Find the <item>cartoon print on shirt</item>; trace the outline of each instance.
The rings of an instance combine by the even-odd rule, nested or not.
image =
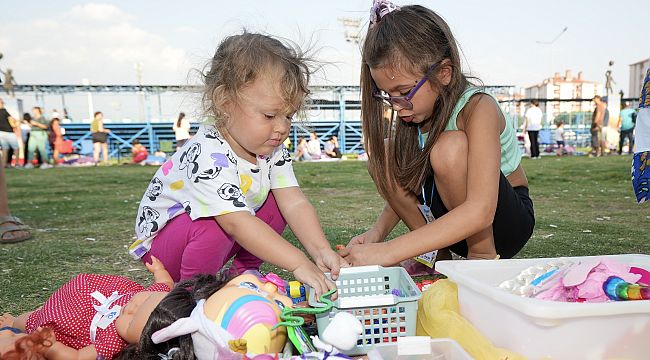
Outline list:
[[[239,207],[245,207],[246,205],[244,202],[244,197],[239,187],[233,184],[228,183],[224,183],[218,190],[218,195],[223,199],[227,201],[232,201],[234,206]]]
[[[222,139],[220,138],[219,133],[214,127],[206,127],[204,133],[205,137],[209,139],[214,139],[220,142],[221,145],[225,144],[224,143]]]
[[[279,160],[274,164],[277,166],[282,166],[286,163],[290,163],[292,160],[291,156],[286,148],[282,148],[282,155]]]
[[[231,163],[235,165],[237,165],[237,160],[233,153],[229,150],[228,149],[226,156]]]
[[[202,180],[210,180],[216,178],[220,173],[222,169],[221,167],[213,167],[215,168],[211,168],[203,170],[202,172],[198,174],[194,180],[194,183],[197,183]]]
[[[163,188],[163,184],[161,180],[157,177],[154,177],[151,181],[146,191],[145,196],[149,198],[151,201],[155,201],[157,198],[162,192]]]
[[[145,235],[145,236],[149,237],[158,230],[158,225],[156,221],[160,216],[159,212],[149,206],[145,206],[142,208],[142,212],[139,217],[138,224],[140,233]]]
[[[184,151],[180,158],[179,170],[187,169],[187,175],[188,179],[192,179],[193,175],[197,173],[199,166],[197,160],[201,152],[201,143],[193,143],[188,149]]]

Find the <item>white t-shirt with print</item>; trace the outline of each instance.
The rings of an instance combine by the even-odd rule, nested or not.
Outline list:
[[[299,186],[292,169],[290,154],[282,144],[269,156],[258,155],[256,165],[238,157],[213,125],[201,125],[196,134],[185,146],[160,167],[152,179],[140,203],[136,220],[135,229],[137,240],[130,246],[129,251],[134,258],[138,259],[148,252],[157,233],[173,218],[185,212],[194,220],[206,217],[213,217],[236,211],[247,211],[253,214],[264,204],[271,189]]]

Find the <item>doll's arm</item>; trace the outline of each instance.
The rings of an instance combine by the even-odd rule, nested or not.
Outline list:
[[[95,360],[98,355],[94,345],[91,345],[77,350],[65,345],[61,342],[55,341],[52,346],[47,349],[44,354],[47,360]]]
[[[153,275],[154,282],[163,284],[168,285],[170,289],[174,287],[174,281],[169,273],[161,261],[153,255],[151,258],[151,264],[145,264],[150,273],[154,274]]]
[[[153,256],[151,256],[151,263],[144,264],[148,270],[154,275],[154,279],[155,283],[162,283],[167,285],[171,289],[175,285],[172,278],[160,260]]]

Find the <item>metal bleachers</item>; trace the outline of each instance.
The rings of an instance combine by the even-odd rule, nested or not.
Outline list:
[[[130,156],[131,142],[137,138],[152,153],[159,150],[168,152],[170,141],[175,150],[175,137],[172,127],[172,123],[105,123],[105,127],[111,130],[108,137],[109,153],[110,157]],[[333,135],[345,140],[345,146],[342,152],[347,153],[357,153],[363,150],[361,142],[361,126],[359,121],[344,122],[345,134],[341,134],[341,124],[337,121],[321,121],[306,123],[293,123],[289,137],[294,147],[300,137],[309,137],[309,132],[315,131],[323,143]],[[78,149],[82,148],[91,138],[89,124],[83,123],[69,123],[61,125],[65,128],[65,138],[73,140],[74,146]],[[191,133],[197,132],[198,124],[192,124]]]

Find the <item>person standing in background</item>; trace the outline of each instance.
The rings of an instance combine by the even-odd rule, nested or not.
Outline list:
[[[16,134],[16,128],[19,128],[18,123],[9,113],[5,108],[3,100],[0,98],[0,148],[2,151],[2,159],[0,162],[0,167],[5,167],[7,163],[11,164],[11,160],[8,156],[10,147],[12,149],[18,159],[22,159],[18,138]]]
[[[526,111],[524,117],[524,122],[523,127],[524,131],[528,134],[530,141],[530,151],[532,159],[539,159],[539,146],[538,137],[542,122],[543,114],[539,106],[539,101],[535,99],[531,100],[531,105]]]
[[[635,109],[630,109],[628,102],[623,102],[622,107],[619,118],[619,129],[620,133],[618,151],[618,155],[622,154],[622,149],[626,138],[628,139],[629,145],[628,154],[633,154],[634,140],[634,136],[633,132],[635,127],[636,119],[636,113]]]
[[[173,131],[175,132],[176,146],[177,151],[184,145],[187,140],[191,138],[190,131],[191,126],[189,122],[185,117],[185,113],[181,112],[178,117],[177,121],[173,124]]]
[[[48,131],[49,122],[42,114],[42,109],[38,106],[32,108],[32,118],[30,121],[31,128],[27,153],[25,168],[33,168],[33,165],[30,161],[36,152],[39,154],[42,160],[41,168],[45,169],[51,167],[48,163],[48,157],[46,149],[48,138],[47,129]]]
[[[107,141],[108,137],[109,129],[104,128],[103,119],[103,113],[99,111],[94,113],[94,118],[90,126],[92,135],[93,147],[93,158],[96,166],[99,162],[99,155],[101,150],[103,153],[103,161],[104,165],[108,165],[108,146]]]
[[[595,108],[592,117],[592,122],[590,131],[591,133],[591,138],[592,152],[589,157],[602,156],[604,152],[603,141],[602,142],[603,137],[602,130],[604,122],[605,112],[606,108],[606,104],[598,94],[593,99],[595,104]]]

